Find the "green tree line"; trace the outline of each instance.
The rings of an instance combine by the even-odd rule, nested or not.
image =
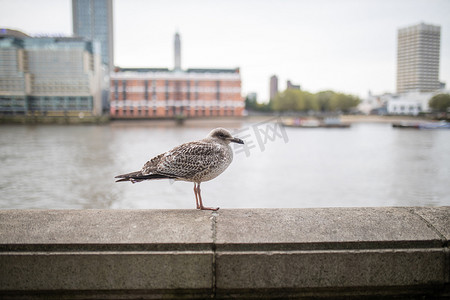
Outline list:
[[[449,111],[450,107],[450,94],[439,94],[432,97],[429,102],[429,106],[435,111],[440,112],[445,112]]]
[[[337,111],[348,112],[360,103],[360,99],[356,96],[330,91],[324,91],[313,94],[305,91],[294,89],[285,89],[287,90],[277,94],[268,104],[260,104],[254,99],[246,99],[246,108],[250,110],[269,111],[286,112],[291,111],[302,112],[310,111],[333,112]]]

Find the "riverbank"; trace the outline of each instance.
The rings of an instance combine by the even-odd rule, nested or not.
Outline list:
[[[70,125],[83,124],[106,124],[110,122],[110,117],[106,115],[100,116],[83,116],[85,115],[77,116],[19,116],[0,116],[0,124],[55,124],[61,125],[66,124]]]
[[[110,116],[85,116],[81,117],[77,116],[19,116],[0,116],[0,124],[56,124],[61,125],[66,124],[70,125],[85,124],[111,124],[115,126],[125,127],[130,126],[147,126],[151,127],[168,126],[203,127],[221,127],[237,128],[241,127],[243,123],[257,123],[270,121],[274,122],[292,118],[292,116],[282,116],[268,115],[237,117],[211,117],[197,118],[175,119],[110,119]],[[425,117],[404,116],[387,116],[365,115],[342,115],[340,120],[344,123],[389,123],[410,122],[431,121]]]
[[[261,115],[259,116],[251,115],[253,116],[237,117],[223,117],[189,118],[185,119],[181,122],[173,119],[145,119],[139,120],[135,119],[131,120],[121,119],[112,120],[111,123],[115,126],[131,126],[142,125],[155,126],[180,125],[188,127],[205,127],[224,126],[232,128],[238,127],[244,123],[252,123],[271,122],[284,121],[292,118],[292,116]],[[383,116],[361,115],[342,115],[340,118],[343,123],[385,123],[410,122],[430,121],[429,119],[421,117],[407,116]]]
[[[361,122],[368,123],[389,123],[408,122],[412,122],[429,121],[431,120],[423,117],[407,116],[388,116],[368,115],[343,115],[340,120],[344,123],[363,123]]]
[[[181,119],[117,119],[111,120],[110,125],[116,127],[137,127],[135,126],[144,127],[171,127],[180,126],[190,128],[210,128],[215,127],[238,128],[242,126],[244,122],[255,122],[257,119],[245,117],[205,117],[201,118],[188,118],[180,120]],[[271,119],[274,117],[270,117],[265,116],[263,120]]]

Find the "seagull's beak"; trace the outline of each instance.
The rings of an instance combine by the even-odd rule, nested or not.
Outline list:
[[[244,144],[244,141],[238,138],[230,138],[229,141],[232,142],[240,144]]]

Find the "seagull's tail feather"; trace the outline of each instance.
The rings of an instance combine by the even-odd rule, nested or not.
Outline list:
[[[115,182],[119,182],[129,181],[134,182],[132,183],[139,182],[144,180],[163,179],[172,179],[176,178],[171,176],[160,174],[150,174],[144,175],[139,171],[135,172],[115,176],[115,178],[121,178]]]
[[[135,171],[137,172],[133,172],[125,174],[115,176],[115,178],[121,178],[115,182],[129,181],[133,177],[140,175],[140,171]]]

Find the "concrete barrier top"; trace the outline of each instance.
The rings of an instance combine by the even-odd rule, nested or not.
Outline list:
[[[140,299],[269,298],[343,298],[382,297],[386,299],[447,299],[450,295],[450,207],[375,207],[369,208],[255,209],[222,209],[217,212],[190,210],[0,210],[0,299]]]
[[[450,238],[450,207],[383,207],[381,208],[323,208],[301,209],[225,209],[214,212],[191,210],[0,210],[0,249],[7,250],[15,247],[66,246],[72,250],[76,247],[81,250],[90,245],[107,245],[111,248],[129,246],[162,249],[211,249],[212,244],[228,250],[256,250],[266,247],[279,248],[316,249],[384,247],[420,247],[425,243],[429,246],[442,247]]]

